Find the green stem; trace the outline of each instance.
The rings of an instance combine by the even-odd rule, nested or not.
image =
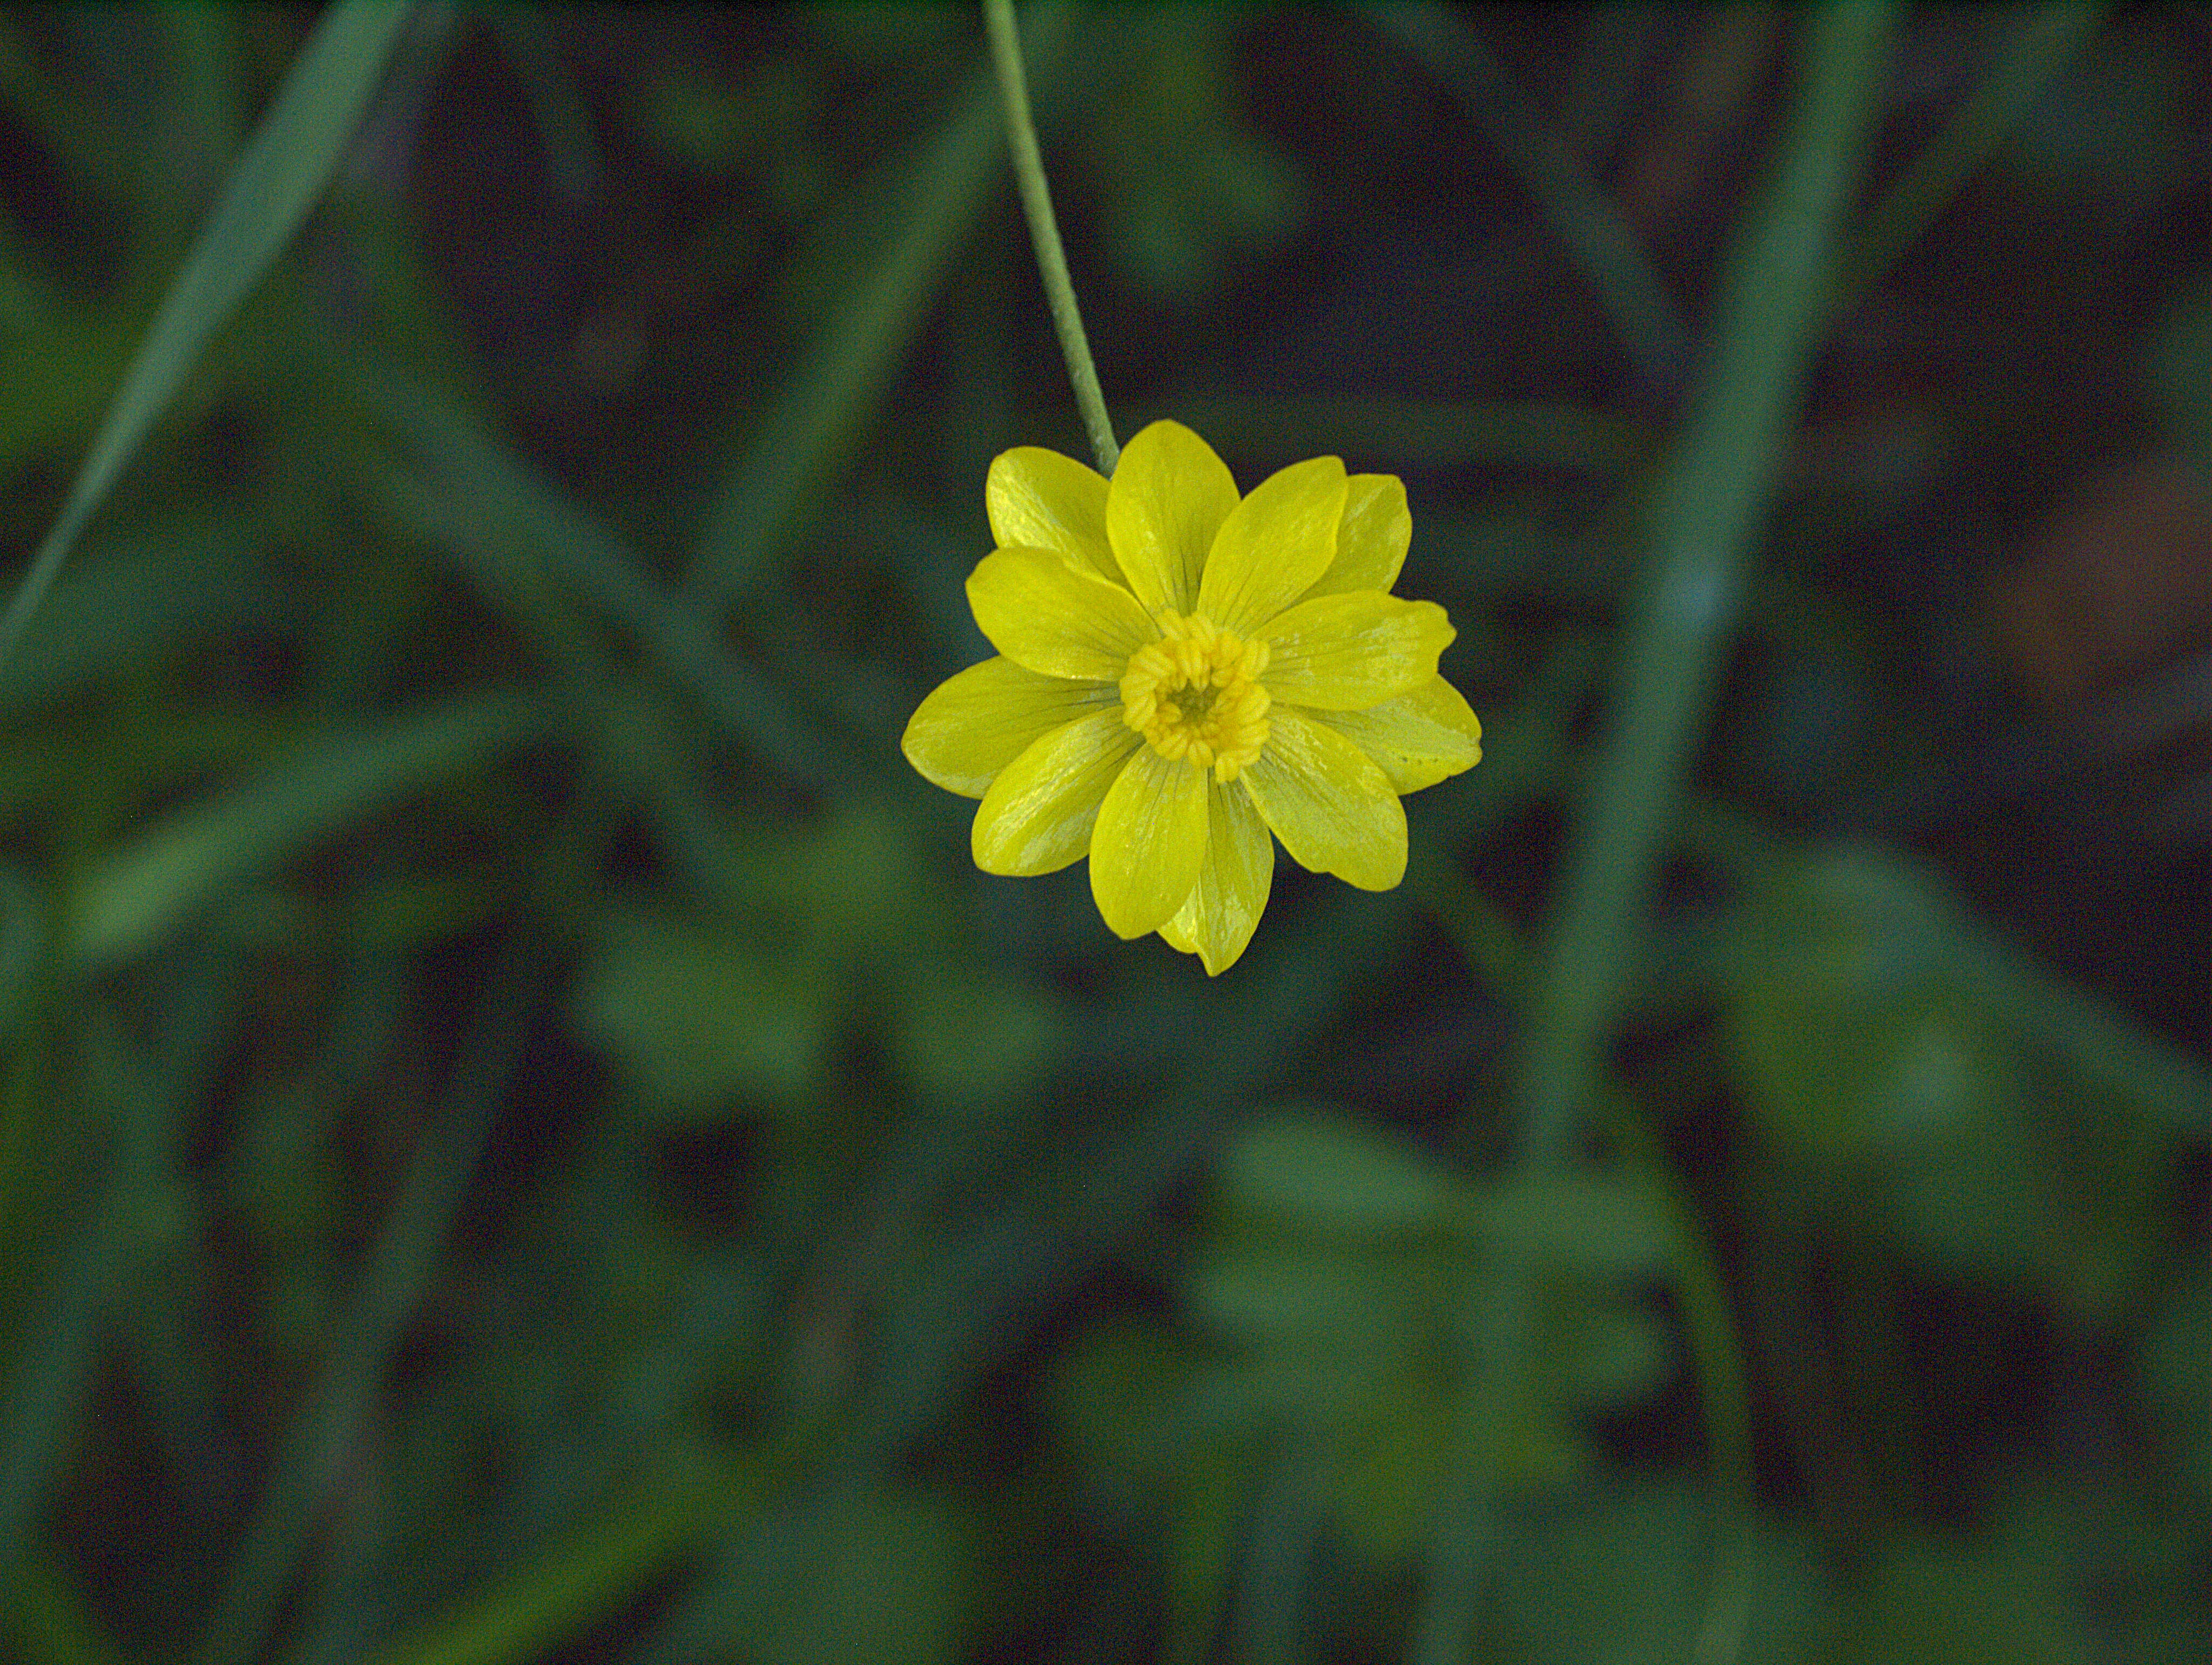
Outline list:
[[[1827,317],[1838,239],[1878,108],[1878,73],[1893,16],[1888,0],[1863,0],[1808,13],[1803,90],[1781,147],[1781,167],[1732,254],[1688,430],[1662,475],[1653,516],[1651,567],[1621,652],[1620,686],[1568,867],[1565,893],[1534,978],[1515,1163],[1533,1176],[1565,1168],[1588,1117],[1608,1096],[1605,1054],[1650,887],[1712,701],[1762,524],[1778,493],[1807,374]],[[1747,1459],[1741,1368],[1715,1268],[1678,1214],[1677,1274],[1691,1299],[1717,1482],[1731,1515],[1697,1647],[1700,1661],[1726,1662],[1743,1640]],[[1419,1665],[1461,1665],[1498,1533],[1505,1476],[1479,1456],[1462,1464],[1451,1490],[1462,1501],[1440,1514],[1412,1657]],[[1471,1420],[1501,1414],[1525,1393],[1525,1365],[1539,1312],[1528,1268],[1504,1265],[1480,1274],[1465,1400]]]
[[[983,10],[1002,98],[1012,162],[1032,236],[1039,268],[1074,395],[1102,473],[1112,475],[1120,452],[1087,342],[1052,206],[1031,114],[1012,0],[983,0]]]

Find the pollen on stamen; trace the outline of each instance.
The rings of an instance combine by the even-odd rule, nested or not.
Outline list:
[[[1142,734],[1158,754],[1171,760],[1186,759],[1225,784],[1261,754],[1268,737],[1271,695],[1256,681],[1271,657],[1266,642],[1245,642],[1200,615],[1183,615],[1164,608],[1157,617],[1164,639],[1133,652],[1120,685],[1126,726]]]

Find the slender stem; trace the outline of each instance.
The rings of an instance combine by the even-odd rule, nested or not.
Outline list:
[[[1662,475],[1655,510],[1650,578],[1631,620],[1613,711],[1568,863],[1565,895],[1534,976],[1515,1165],[1524,1177],[1565,1170],[1610,1085],[1606,1050],[1651,881],[1679,814],[1686,777],[1705,728],[1764,520],[1775,499],[1834,276],[1836,247],[1878,110],[1879,72],[1893,20],[1893,0],[1859,0],[1808,13],[1803,88],[1782,145],[1779,170],[1733,251],[1689,427]],[[1735,1519],[1714,1573],[1697,1656],[1717,1665],[1739,1655],[1745,1629],[1744,1500],[1748,1473],[1741,1366],[1714,1271],[1684,1212],[1676,1213],[1674,1251],[1692,1317],[1717,1478]],[[1486,1550],[1494,1558],[1507,1478],[1489,1457],[1463,1459],[1447,1493],[1461,1501],[1440,1512],[1412,1658],[1419,1665],[1461,1665],[1482,1592]],[[1523,1396],[1540,1299],[1526,1268],[1506,1263],[1477,1273],[1463,1414],[1472,1424],[1510,1412]]]
[[[1012,160],[1054,322],[1066,365],[1074,396],[1101,471],[1111,475],[1120,454],[1084,330],[1053,209],[1030,112],[1012,0],[984,0],[982,8],[1002,97]]]

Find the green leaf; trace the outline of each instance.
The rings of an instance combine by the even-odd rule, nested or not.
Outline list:
[[[1723,951],[1724,1032],[1753,1121],[1784,1146],[1830,1162],[1870,1154],[1898,1141],[1984,1121],[2013,1086],[2019,1061],[1946,975],[1953,931],[1938,898],[1899,863],[1845,849],[1820,857],[1776,863],[1753,888]]]
[[[1336,1436],[1343,1456],[1335,1485],[1338,1522],[1347,1547],[1370,1567],[1392,1568],[1408,1565],[1425,1549],[1435,1529],[1437,1505],[1466,1435],[1462,1400],[1431,1372],[1404,1371],[1381,1385]],[[1545,1444],[1542,1432],[1532,1426],[1527,1445],[1532,1451]]]
[[[799,1106],[816,1094],[836,1021],[836,990],[817,972],[763,954],[757,948],[709,924],[648,914],[616,915],[579,973],[573,1008],[577,1028],[680,1117],[724,1111],[737,1099],[787,1107]]]
[[[1548,1350],[1560,1399],[1577,1409],[1617,1412],[1632,1408],[1652,1396],[1673,1377],[1680,1358],[1671,1328],[1657,1311],[1639,1305],[1561,1299],[1555,1305]]]
[[[49,1546],[41,1545],[24,1553],[15,1563],[9,1587],[0,1587],[0,1641],[14,1644],[13,1657],[42,1662],[44,1665],[133,1665],[133,1655],[125,1652],[108,1632],[101,1616],[80,1585],[76,1572]]]
[[[261,563],[263,532],[228,503],[219,515],[167,517],[103,548],[97,559],[69,572],[56,584],[11,656],[0,660],[0,712],[52,701],[94,681],[134,667],[149,653],[243,632],[264,634],[294,625],[300,615]]]
[[[969,1656],[982,1601],[983,1570],[981,1525],[965,1508],[940,1495],[915,1490],[842,1490],[823,1492],[791,1506],[757,1510],[726,1523],[722,1569],[659,1643],[639,1656],[649,1659],[741,1659],[751,1665],[949,1665]]]
[[[1459,1193],[1455,1181],[1441,1169],[1393,1138],[1329,1111],[1286,1115],[1243,1130],[1230,1141],[1217,1166],[1217,1193],[1224,1208],[1238,1216],[1270,1219],[1315,1233],[1361,1238],[1432,1230],[1449,1222]]]
[[[1233,1240],[1207,1246],[1194,1256],[1180,1284],[1184,1307],[1194,1323],[1233,1344],[1326,1344],[1327,1358],[1348,1376],[1364,1375],[1375,1356],[1395,1356],[1414,1348],[1435,1319],[1422,1290],[1398,1267],[1367,1260],[1337,1249]]]
[[[1907,1657],[1918,1665],[2098,1665],[2112,1656],[2093,1637],[2079,1608],[2060,1590],[1995,1546],[1982,1548],[1929,1538],[1898,1544],[1867,1591],[1844,1612],[1830,1656],[1839,1665],[1887,1665]]]
[[[1595,1176],[1534,1173],[1520,1177],[1474,1201],[1468,1216],[1478,1234],[1491,1249],[1526,1266],[1565,1271],[1602,1280],[1657,1277],[1669,1265],[1674,1231],[1661,1202],[1644,1190]]]
[[[1812,1547],[1775,1531],[1760,1532],[1749,1541],[1744,1577],[1748,1605],[1736,1612],[1707,1600],[1705,1556],[1713,1529],[1709,1505],[1685,1488],[1614,1489],[1608,1495],[1563,1501],[1511,1526],[1500,1553],[1498,1604],[1502,1645],[1491,1656],[1503,1665],[1680,1665],[1682,1661],[1725,1657],[1780,1665],[1815,1659],[1824,1585]],[[1907,1649],[1898,1659],[1921,1657]]]
[[[1117,1512],[1139,1518],[1156,1506],[1159,1491],[1176,1471],[1182,1453],[1170,1432],[1172,1409],[1186,1391],[1192,1368],[1182,1348],[1156,1324],[1126,1322],[1087,1332],[1060,1349],[1049,1367],[1048,1402],[1057,1437],[1079,1465],[1086,1486]]]
[[[2200,1504],[2212,1504],[2212,1421],[2205,1409],[2212,1399],[2212,1281],[2198,1265],[2175,1284],[2137,1341],[2137,1369],[2144,1398],[2179,1457],[2180,1468],[2197,1491]]]
[[[455,1603],[458,1609],[396,1643],[382,1656],[382,1665],[519,1665],[544,1657],[564,1638],[623,1605],[683,1552],[709,1533],[716,1521],[757,1503],[742,1485],[701,1475],[680,1476],[617,1507],[599,1522],[568,1535],[528,1564],[507,1570],[492,1585]]]
[[[903,1075],[925,1101],[945,1105],[986,1105],[1008,1103],[1036,1088],[1067,1044],[1073,1026],[1064,1001],[1031,984],[948,969],[939,976],[919,976],[892,1014],[890,1042]]]
[[[1256,1467],[1249,1442],[1238,1440],[1209,1445],[1183,1466],[1161,1543],[1166,1565],[1168,1630],[1164,1654],[1170,1665],[1195,1665],[1213,1656],[1213,1644],[1232,1583],[1239,1538]]]
[[[47,940],[48,916],[46,896],[19,868],[0,863],[0,1048],[13,1038],[17,1024],[28,1014],[35,992]],[[5,1214],[6,1184],[0,1179],[0,1217]],[[5,1174],[4,1140],[0,1140],[0,1177]]]

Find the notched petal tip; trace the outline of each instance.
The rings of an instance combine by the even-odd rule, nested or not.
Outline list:
[[[1403,794],[1423,790],[1474,766],[1482,759],[1482,724],[1462,695],[1440,674],[1414,690],[1362,711],[1307,711],[1308,719],[1342,733],[1382,768],[1395,791]]]
[[[1361,590],[1390,592],[1398,579],[1411,546],[1412,518],[1403,481],[1391,475],[1359,474],[1348,476],[1346,495],[1338,530],[1335,559],[1323,576],[1299,599]]]
[[[1273,620],[1260,633],[1272,653],[1265,681],[1273,696],[1298,705],[1329,710],[1360,710],[1419,687],[1436,674],[1440,654],[1457,635],[1443,609],[1434,602],[1408,601],[1373,590],[1309,597]]]

